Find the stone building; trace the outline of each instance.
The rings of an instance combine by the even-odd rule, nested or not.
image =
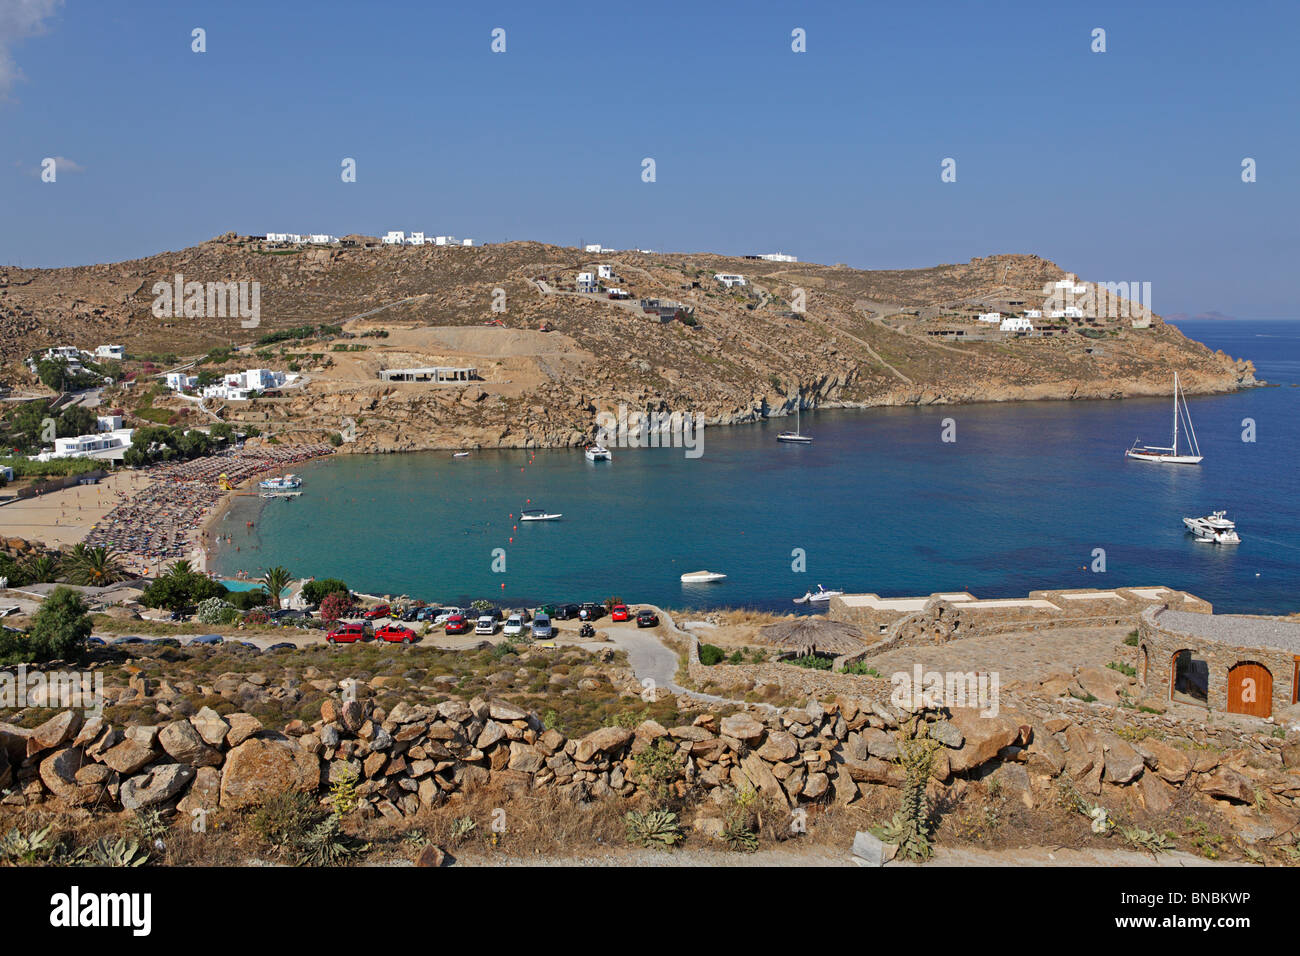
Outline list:
[[[1210,709],[1266,718],[1296,702],[1297,668],[1300,664],[1300,624],[1277,619],[1239,615],[1212,615],[1156,608],[1144,611],[1139,624],[1139,682],[1146,694],[1166,700],[1203,705]]]

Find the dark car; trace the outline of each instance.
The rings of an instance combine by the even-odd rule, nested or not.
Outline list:
[[[453,614],[445,621],[445,633],[450,634],[462,634],[467,633],[470,629],[470,623],[464,615],[460,614]]]
[[[602,605],[591,602],[587,602],[580,606],[578,616],[581,621],[592,621],[597,620],[605,615],[605,609]]]
[[[268,646],[266,650],[269,651],[285,650],[286,649],[293,650],[298,647],[294,644],[285,642],[281,642]]]
[[[551,615],[553,619],[560,620],[571,620],[577,618],[580,609],[578,605],[574,604],[563,604],[555,606],[555,610]]]
[[[112,642],[114,645],[133,644],[141,644],[146,643],[146,639],[142,637],[134,635],[116,637]]]
[[[636,616],[636,624],[638,628],[655,627],[660,623],[657,615],[653,610],[647,609],[641,609]]]
[[[419,619],[418,616],[422,608],[410,607],[401,612],[400,620],[404,622],[413,622]]]
[[[189,644],[212,645],[223,643],[223,637],[218,634],[208,634],[206,635],[200,635],[193,638],[188,642]]]

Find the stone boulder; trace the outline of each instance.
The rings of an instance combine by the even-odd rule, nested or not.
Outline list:
[[[184,765],[172,763],[152,766],[144,773],[126,780],[121,786],[119,799],[125,809],[131,811],[163,803],[178,795],[195,777],[195,769]]]
[[[47,750],[55,749],[73,738],[82,725],[82,715],[80,711],[68,710],[56,715],[35,728],[26,739],[26,756],[30,757]]]
[[[720,723],[720,731],[723,735],[734,738],[748,744],[753,744],[762,738],[766,730],[763,724],[748,713],[740,712],[722,719]]]
[[[193,766],[218,766],[221,762],[221,753],[206,743],[192,723],[187,720],[176,720],[164,726],[158,736],[159,744],[175,761]]]
[[[290,791],[315,792],[321,784],[321,767],[319,759],[286,740],[259,738],[251,738],[227,753],[220,786],[220,807],[225,808],[240,808],[254,806],[273,796]]]
[[[1239,772],[1227,767],[1221,767],[1213,773],[1200,780],[1199,787],[1200,791],[1214,798],[1239,803],[1252,803],[1255,799],[1255,792],[1250,780]]]
[[[573,759],[581,763],[587,763],[599,754],[609,754],[627,745],[634,738],[631,729],[616,726],[600,728],[579,739]]]
[[[1019,726],[993,716],[983,717],[977,708],[953,708],[950,722],[964,739],[963,746],[949,754],[951,772],[959,773],[973,769],[994,758],[1002,748],[1012,745],[1020,738]]]

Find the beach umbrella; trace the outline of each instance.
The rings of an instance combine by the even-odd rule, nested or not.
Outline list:
[[[864,649],[870,645],[858,629],[848,624],[814,616],[804,616],[782,621],[760,628],[757,637],[758,641],[773,647],[804,652],[816,651],[838,655],[853,653]]]

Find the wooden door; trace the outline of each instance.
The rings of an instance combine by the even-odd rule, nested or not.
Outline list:
[[[1267,718],[1271,714],[1272,674],[1262,665],[1251,662],[1244,662],[1236,665],[1228,671],[1228,712]]]

